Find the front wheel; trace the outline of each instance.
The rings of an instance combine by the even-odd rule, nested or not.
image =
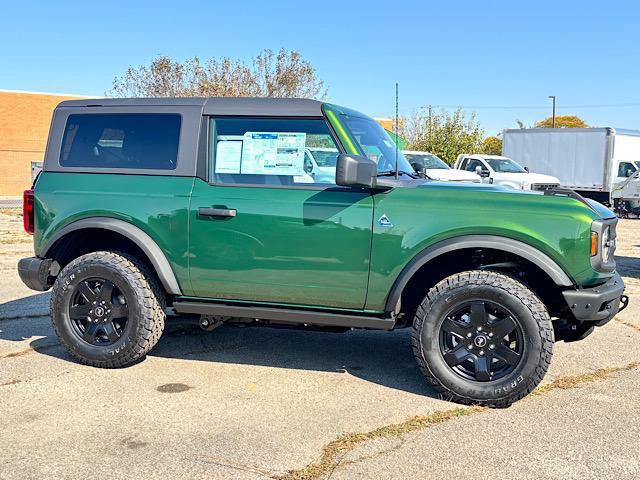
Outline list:
[[[550,364],[554,339],[552,325],[545,306],[530,289],[511,277],[491,271],[467,271],[447,277],[430,290],[417,310],[414,320],[412,342],[418,365],[431,385],[448,399],[467,404],[477,404],[495,407],[505,407],[524,397],[540,383]]]

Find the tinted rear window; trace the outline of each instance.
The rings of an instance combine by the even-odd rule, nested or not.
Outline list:
[[[67,167],[174,170],[177,164],[181,119],[180,115],[174,114],[73,114],[68,117],[63,138],[60,165]]]

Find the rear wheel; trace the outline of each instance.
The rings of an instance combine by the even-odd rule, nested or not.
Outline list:
[[[57,334],[70,353],[83,363],[97,367],[112,368],[129,365],[144,357],[158,341],[164,328],[165,314],[164,293],[156,278],[143,263],[128,255],[109,252],[94,252],[75,259],[62,270],[57,278],[52,290],[51,309],[53,323]]]
[[[539,384],[548,369],[554,340],[551,322],[545,307],[532,291],[515,279],[499,273],[484,271],[469,271],[450,276],[431,289],[416,312],[413,331],[413,349],[418,363],[427,380],[447,398],[462,403],[504,407],[525,396]]]

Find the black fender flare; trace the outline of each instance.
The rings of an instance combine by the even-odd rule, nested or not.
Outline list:
[[[75,221],[63,227],[53,235],[42,249],[39,257],[45,258],[55,243],[66,235],[72,232],[84,229],[94,228],[112,231],[122,235],[136,244],[146,255],[154,267],[155,271],[167,292],[174,295],[182,295],[181,290],[172,268],[163,251],[149,235],[137,226],[122,220],[108,217],[90,217]]]
[[[561,267],[547,255],[529,244],[506,237],[491,235],[466,235],[443,240],[424,249],[413,258],[409,262],[403,269],[394,283],[385,303],[385,312],[395,312],[404,289],[415,273],[424,265],[440,255],[457,250],[473,248],[488,248],[513,253],[533,263],[546,273],[556,285],[564,287],[573,286],[573,282]]]

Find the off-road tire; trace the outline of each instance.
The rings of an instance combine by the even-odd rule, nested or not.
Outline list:
[[[464,404],[473,404],[499,408],[506,407],[529,394],[540,383],[547,371],[551,360],[554,340],[554,334],[550,318],[545,306],[529,288],[510,276],[490,271],[467,271],[449,276],[430,289],[417,310],[413,322],[412,341],[413,351],[420,369],[428,381],[445,399]],[[440,335],[445,316],[459,303],[481,300],[499,303],[507,308],[521,328],[525,350],[519,363],[515,370],[503,378],[481,382],[462,377],[448,365],[441,350]]]
[[[101,251],[82,255],[65,266],[58,276],[53,286],[51,298],[51,315],[55,331],[60,340],[72,356],[84,364],[102,368],[117,368],[127,366],[138,362],[155,346],[163,333],[165,321],[165,293],[156,275],[144,264],[129,254],[106,251]],[[85,279],[98,276],[108,278],[122,288],[129,308],[129,315],[126,328],[117,342],[107,346],[97,346],[84,342],[74,331],[69,314],[69,305],[76,285]]]

